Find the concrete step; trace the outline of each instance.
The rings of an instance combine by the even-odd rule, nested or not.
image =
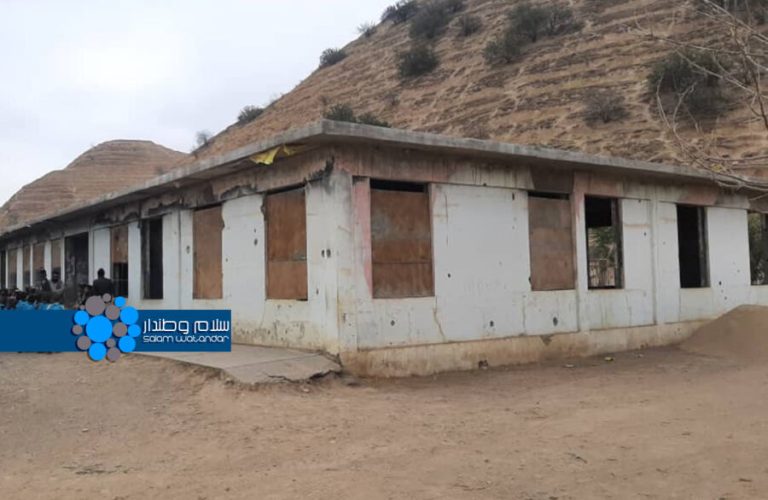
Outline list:
[[[238,382],[251,385],[272,383],[284,381],[299,382],[328,374],[341,372],[341,365],[319,353],[280,348],[234,344],[231,352],[222,352],[194,353],[189,352],[171,353],[137,353],[143,355],[172,360],[183,363],[215,369],[231,377]]]

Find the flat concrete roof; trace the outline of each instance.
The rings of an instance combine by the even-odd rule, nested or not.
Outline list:
[[[311,124],[276,135],[269,139],[252,143],[221,155],[203,159],[125,190],[109,193],[102,196],[5,229],[0,231],[0,238],[5,239],[17,232],[31,229],[44,223],[70,219],[89,213],[140,200],[163,192],[243,169],[242,162],[254,155],[285,144],[369,144],[429,151],[438,153],[471,156],[507,161],[522,161],[532,165],[543,164],[554,167],[585,167],[621,174],[640,174],[698,182],[715,183],[732,179],[716,173],[681,166],[602,156],[535,146],[527,146],[495,141],[453,137],[437,134],[323,120]],[[754,180],[755,184],[768,187],[768,181]]]

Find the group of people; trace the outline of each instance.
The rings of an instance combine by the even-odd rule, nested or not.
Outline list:
[[[95,295],[102,296],[106,294],[114,295],[114,286],[112,281],[106,277],[104,269],[98,269],[97,278],[91,285],[83,285],[69,288],[65,287],[58,270],[54,270],[49,281],[46,270],[40,270],[36,287],[30,287],[25,290],[13,289],[0,289],[0,310],[62,310],[84,304],[88,297]]]

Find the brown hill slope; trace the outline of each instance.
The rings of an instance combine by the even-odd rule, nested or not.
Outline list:
[[[348,57],[334,66],[318,70],[272,105],[258,119],[246,125],[233,125],[213,139],[211,144],[197,153],[198,158],[214,155],[320,118],[326,106],[348,102],[357,113],[371,112],[398,128],[548,146],[591,153],[668,162],[681,162],[673,138],[658,120],[646,82],[650,67],[670,49],[643,37],[638,28],[652,28],[659,33],[700,38],[707,29],[685,9],[685,3],[666,0],[573,0],[569,2],[585,25],[581,32],[543,39],[525,49],[521,62],[496,68],[487,66],[482,55],[484,46],[503,30],[507,13],[516,3],[508,0],[467,0],[466,13],[482,17],[483,30],[467,39],[459,37],[455,19],[435,47],[442,63],[434,73],[405,83],[397,76],[397,53],[410,45],[408,26],[382,23],[371,38],[362,37],[345,47]],[[765,149],[764,134],[746,110],[733,110],[715,125],[725,139],[721,144],[728,155],[749,155]],[[625,96],[629,115],[622,122],[590,127],[584,123],[584,98],[595,90],[613,88]]]
[[[691,16],[687,1],[651,0],[568,0],[585,27],[576,33],[542,39],[526,47],[519,63],[496,67],[488,66],[483,57],[484,46],[503,31],[507,14],[518,2],[510,0],[466,0],[465,14],[481,17],[483,29],[468,38],[459,37],[456,18],[435,46],[441,62],[432,74],[404,82],[398,77],[397,54],[411,46],[408,24],[381,23],[371,38],[361,37],[344,48],[349,57],[334,66],[316,70],[295,88],[268,107],[257,119],[244,125],[231,125],[192,157],[148,143],[125,141],[108,142],[81,156],[68,169],[56,171],[21,189],[0,211],[0,229],[168,171],[177,164],[209,157],[320,119],[329,105],[349,103],[358,114],[370,112],[398,128],[559,148],[597,154],[685,164],[669,131],[661,124],[646,82],[652,65],[671,49],[642,35],[643,30],[705,42],[708,31],[701,19]],[[747,109],[733,109],[710,126],[719,138],[720,151],[733,157],[762,155],[768,145],[764,130]],[[584,99],[603,89],[613,89],[625,97],[628,116],[620,122],[590,126],[584,121]],[[76,176],[73,167],[103,147],[130,144],[145,144],[148,156],[143,161],[129,154],[118,161],[94,160],[92,174]],[[707,136],[690,129],[683,134],[698,140]]]
[[[115,140],[102,143],[83,153],[64,169],[51,172],[27,185],[20,190],[0,208],[0,228],[5,228],[58,211],[72,205],[115,191],[125,189],[176,168],[188,155],[164,147],[149,141],[123,140]]]

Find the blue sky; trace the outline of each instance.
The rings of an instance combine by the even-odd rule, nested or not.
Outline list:
[[[61,169],[87,148],[110,139],[147,139],[187,153],[194,144],[196,131],[207,130],[216,133],[234,121],[240,109],[247,104],[263,105],[279,94],[288,92],[317,66],[319,56],[324,48],[342,46],[357,37],[356,29],[362,22],[378,20],[383,9],[395,0],[314,0],[248,1],[242,0],[84,1],[0,0],[0,204],[6,201],[19,188],[51,170]]]

